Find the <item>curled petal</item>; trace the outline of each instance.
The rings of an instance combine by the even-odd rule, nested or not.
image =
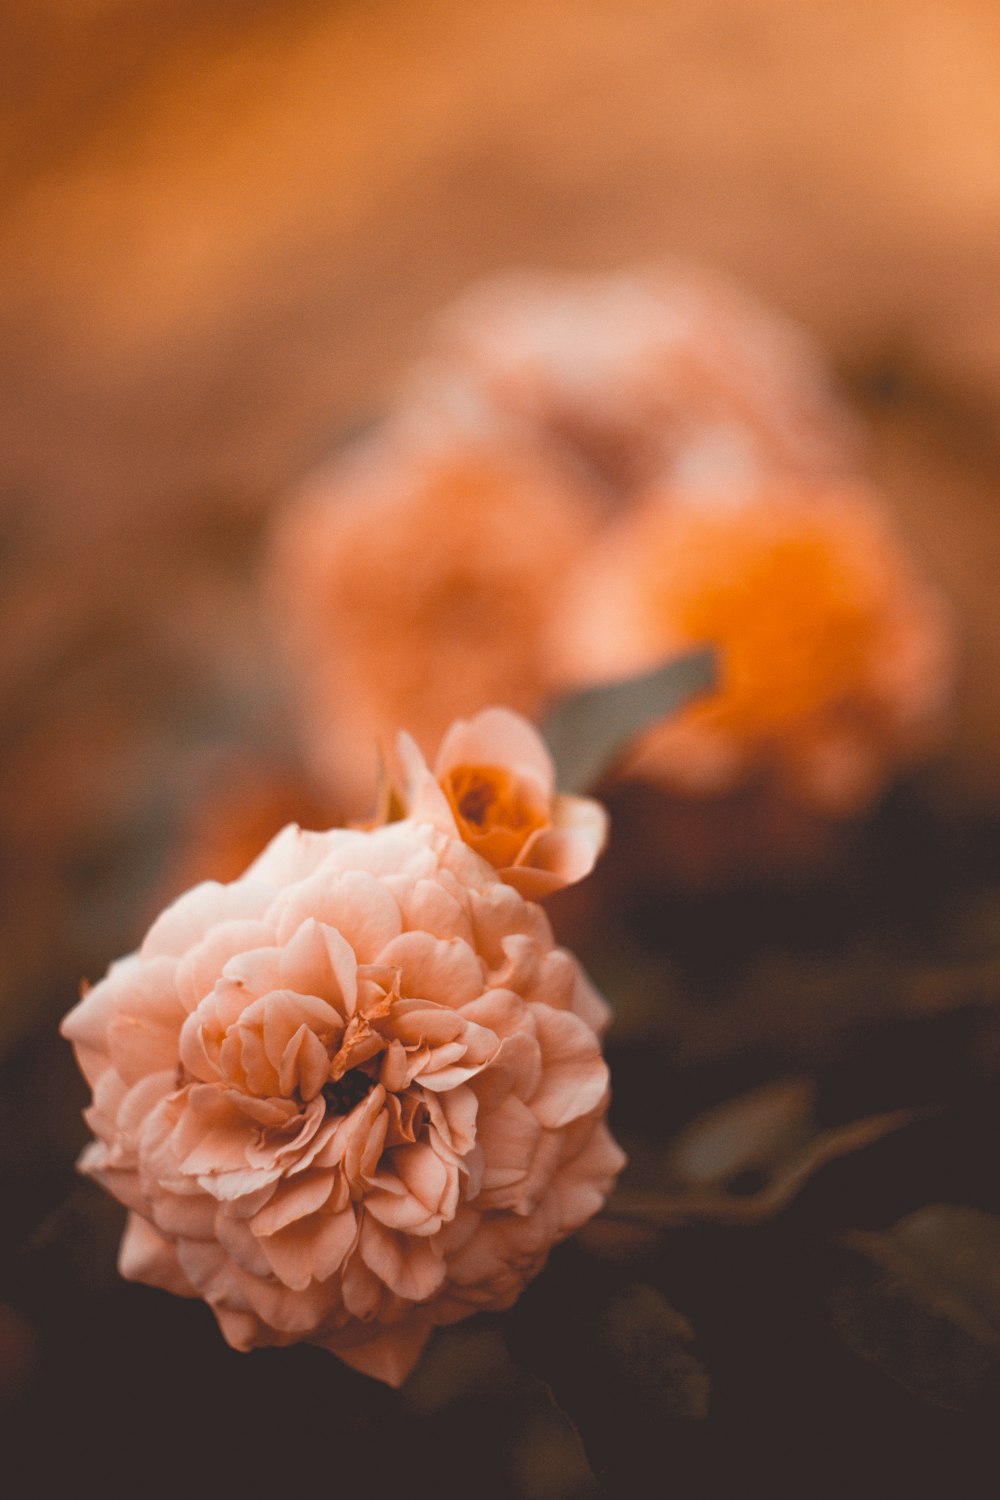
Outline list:
[[[397,751],[402,804],[409,816],[465,842],[496,869],[500,877],[528,899],[539,899],[589,874],[607,838],[607,816],[601,805],[586,797],[556,796],[554,764],[542,738],[526,719],[505,709],[493,708],[454,723],[444,737],[431,772],[415,742],[404,732],[399,738]]]
[[[608,1072],[596,1038],[591,1030],[575,1016],[538,1004],[533,1009],[542,1055],[542,1071],[539,1085],[529,1102],[533,1113],[542,1125],[555,1130],[590,1112],[604,1099],[608,1086]]]
[[[394,1387],[402,1385],[417,1363],[430,1335],[431,1329],[428,1323],[412,1319],[402,1323],[394,1324],[386,1331],[362,1343],[347,1344],[334,1336],[325,1345],[345,1363],[354,1369]]]
[[[270,1235],[259,1238],[261,1248],[275,1274],[284,1285],[294,1290],[304,1290],[312,1281],[325,1282],[337,1271],[354,1243],[358,1231],[353,1207],[347,1207],[342,1212],[330,1214],[320,1213],[308,1219],[296,1221]]]
[[[366,1215],[362,1222],[359,1243],[359,1251],[365,1263],[390,1290],[406,1301],[421,1302],[431,1297],[444,1281],[446,1272],[445,1262],[429,1240],[422,1238],[410,1238],[385,1228],[374,1218]]]
[[[119,1252],[118,1269],[124,1278],[164,1289],[185,1297],[198,1297],[198,1290],[189,1280],[179,1263],[174,1245],[141,1215],[131,1212],[129,1216]]]

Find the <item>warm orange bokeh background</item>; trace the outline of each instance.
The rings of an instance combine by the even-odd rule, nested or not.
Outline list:
[[[134,914],[89,941],[96,918],[69,895],[76,930],[55,943],[46,913],[63,900],[68,869],[93,897],[95,867],[113,884],[122,848],[151,850],[219,746],[273,733],[266,629],[252,584],[260,534],[274,498],[346,432],[378,411],[426,316],[477,274],[514,263],[604,268],[670,251],[713,262],[800,318],[823,342],[874,426],[873,465],[914,545],[956,600],[966,656],[958,740],[941,780],[942,794],[972,817],[1000,805],[1000,719],[995,688],[1000,386],[1000,16],[989,0],[672,0],[502,0],[403,0],[124,4],[119,0],[12,0],[6,20],[0,301],[0,522],[4,595],[0,625],[0,822],[8,1016],[38,990],[133,938]]]
[[[81,1141],[79,1081],[53,1027],[85,973],[96,979],[180,878],[172,840],[188,818],[208,849],[220,828],[198,826],[197,803],[214,793],[230,845],[244,835],[243,790],[276,822],[300,805],[244,755],[294,761],[257,573],[270,516],[283,493],[345,436],[378,415],[428,316],[477,275],[516,264],[606,269],[670,252],[713,264],[798,318],[822,342],[871,432],[871,467],[916,555],[954,600],[962,654],[956,739],[921,787],[946,824],[993,827],[1000,814],[1000,610],[1000,10],[993,0],[134,0],[6,0],[0,25],[0,1049],[0,1160],[11,1227],[6,1261],[54,1328],[48,1347],[0,1288],[0,1365],[15,1396],[45,1367],[29,1438],[71,1413],[108,1463],[103,1383],[141,1394],[153,1341],[164,1381],[192,1367],[257,1419],[257,1370],[271,1371],[271,1398],[285,1379],[275,1366],[226,1363],[207,1314],[202,1347],[167,1299],[125,1300],[112,1271],[120,1220],[109,1205],[98,1250],[74,1221],[70,1163]],[[157,1411],[115,1435],[118,1465],[133,1476],[165,1431]],[[288,1398],[288,1430],[306,1413],[325,1444],[326,1420]],[[809,1431],[777,1411],[783,1443],[809,1442]],[[203,1419],[213,1445],[227,1427],[212,1399]],[[786,1026],[794,1034],[802,998],[788,985]],[[383,1408],[372,1406],[371,1443],[384,1445]],[[777,1446],[762,1428],[760,1464]],[[88,1461],[69,1443],[77,1476]]]
[[[670,250],[713,262],[797,316],[821,338],[874,425],[873,463],[914,545],[956,600],[966,653],[958,738],[941,792],[971,816],[1000,805],[1000,716],[995,688],[1000,386],[1000,16],[989,0],[619,0],[614,4],[560,0],[304,0],[126,5],[119,0],[13,0],[5,9],[0,264],[0,531],[4,601],[0,618],[0,824],[8,1012],[40,985],[104,963],[109,945],[131,940],[133,916],[89,944],[95,915],[76,916],[60,962],[45,918],[73,870],[93,893],[95,866],[112,872],[121,843],[151,849],[216,747],[258,735],[270,712],[266,632],[251,581],[262,522],[281,489],[373,411],[417,342],[422,318],[477,274],[514,263],[603,268]]]

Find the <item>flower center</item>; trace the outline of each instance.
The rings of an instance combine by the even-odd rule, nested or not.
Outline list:
[[[327,1083],[321,1090],[327,1106],[327,1113],[334,1115],[346,1115],[369,1094],[375,1083],[374,1077],[362,1068],[358,1067],[349,1070],[337,1081]]]
[[[442,785],[455,813],[472,835],[498,830],[526,836],[544,823],[544,816],[541,810],[533,805],[517,785],[510,773],[500,767],[463,765],[456,768],[443,780]]]

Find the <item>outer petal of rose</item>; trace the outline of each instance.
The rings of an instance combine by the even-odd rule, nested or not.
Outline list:
[[[542,1049],[542,1077],[538,1088],[528,1103],[540,1124],[549,1129],[558,1129],[597,1106],[605,1095],[608,1085],[608,1072],[596,1037],[590,1027],[571,1014],[538,1004],[533,1009],[539,1043]]]
[[[362,1220],[359,1248],[363,1260],[388,1288],[406,1301],[424,1302],[441,1286],[446,1274],[445,1263],[426,1239],[408,1237],[386,1229],[373,1218],[366,1214]]]
[[[248,1221],[241,1216],[232,1214],[226,1204],[214,1205],[217,1209],[214,1230],[215,1238],[233,1260],[249,1274],[265,1278],[271,1275],[271,1265]]]
[[[109,1048],[108,1037],[109,1029],[124,1008],[146,1018],[151,1024],[160,1025],[168,1018],[172,1021],[177,1007],[174,977],[177,963],[170,957],[144,963],[136,954],[112,964],[104,979],[87,990],[61,1023],[60,1031],[73,1045],[79,1058],[92,1054],[100,1072],[107,1063]]]
[[[473,949],[459,939],[441,940],[422,932],[408,932],[393,940],[382,953],[381,963],[401,968],[401,993],[408,997],[429,1000],[457,1009],[481,994],[484,987],[483,967]]]
[[[357,965],[375,962],[385,946],[404,929],[399,908],[392,893],[383,882],[365,870],[326,871],[296,886],[276,901],[273,911],[279,943],[287,943],[304,921],[312,919],[338,932],[354,956]]]
[[[273,890],[306,880],[331,854],[331,834],[306,831],[295,824],[289,824],[279,831],[243,874],[242,881],[266,884]]]
[[[102,1157],[100,1148],[91,1147],[83,1153],[78,1163],[78,1170],[94,1178],[124,1206],[141,1214],[148,1212],[148,1201],[138,1174],[133,1170],[117,1170],[107,1164],[106,1156]]]
[[[600,1210],[616,1178],[626,1163],[626,1154],[616,1145],[603,1120],[594,1121],[578,1152],[556,1174],[547,1191],[551,1196],[551,1208],[556,1217],[560,1234],[565,1235],[579,1227]]]
[[[250,1311],[217,1304],[213,1308],[220,1329],[227,1343],[237,1351],[248,1352],[263,1343],[260,1320]]]
[[[529,1099],[538,1088],[541,1078],[541,1049],[536,1037],[527,1029],[503,1040],[497,1054],[486,1067],[470,1081],[470,1087],[476,1094],[482,1111],[492,1111],[510,1094],[514,1093],[523,1100]]]
[[[379,877],[412,880],[433,874],[439,861],[435,842],[441,837],[430,825],[415,826],[412,819],[364,833],[345,832],[344,837],[354,840],[351,844],[339,844],[330,857],[330,868],[362,870]]]
[[[417,744],[407,732],[400,731],[396,746],[403,801],[408,817],[418,823],[428,823],[453,838],[459,838],[459,833],[450,804],[437,779],[430,770]]]
[[[607,813],[596,801],[580,797],[557,797],[553,827],[538,830],[525,842],[515,866],[501,871],[501,877],[528,899],[534,900],[582,879],[590,873],[606,842],[608,823]]]
[[[424,932],[443,940],[459,938],[471,947],[474,943],[474,934],[469,916],[459,901],[444,888],[439,880],[422,879],[418,881],[405,893],[400,893],[400,903],[405,924],[409,930]]]
[[[470,1087],[460,1085],[454,1089],[442,1094],[426,1093],[423,1098],[432,1127],[444,1145],[459,1157],[463,1157],[474,1148],[476,1139],[476,1124],[479,1108],[477,1093]]]
[[[493,983],[513,989],[529,1001],[537,997],[555,1008],[570,1008],[573,986],[573,962],[563,950],[551,948],[540,950],[527,934],[515,933],[502,941],[506,962],[493,976]]]
[[[218,1243],[180,1241],[177,1248],[179,1262],[191,1281],[214,1307],[223,1306],[251,1310],[268,1327],[292,1338],[277,1341],[290,1342],[309,1335],[320,1323],[328,1310],[329,1289],[318,1283],[312,1283],[302,1291],[293,1291],[277,1280],[254,1276],[238,1265]]]
[[[509,940],[514,936],[522,935],[530,938],[532,947],[541,954],[551,948],[553,940],[551,926],[542,908],[527,901],[511,887],[494,878],[485,888],[470,894],[469,905],[476,937],[476,948],[488,966],[491,981],[495,984],[508,984],[504,972],[510,963],[507,954]]]
[[[427,1324],[413,1319],[393,1326],[366,1343],[345,1345],[336,1337],[318,1341],[353,1369],[397,1388],[402,1385],[416,1364],[429,1338],[431,1330]]]
[[[531,1158],[528,1163],[521,1189],[520,1212],[531,1215],[539,1227],[543,1239],[550,1242],[555,1236],[554,1220],[550,1209],[549,1187],[566,1155],[566,1136],[575,1129],[586,1133],[591,1127],[591,1120],[586,1118],[560,1130],[541,1130]]]
[[[215,881],[204,882],[185,893],[161,914],[150,929],[139,951],[143,959],[158,956],[180,956],[199,943],[211,927],[234,918],[262,918],[273,897],[273,892],[268,886],[244,879],[225,886]]]
[[[417,1235],[434,1233],[442,1225],[440,1216],[432,1212],[409,1192],[402,1183],[395,1183],[395,1191],[389,1191],[379,1179],[376,1185],[365,1197],[365,1211],[388,1230],[397,1231],[405,1235]]]
[[[214,1199],[205,1194],[179,1195],[162,1189],[148,1205],[153,1221],[160,1231],[171,1238],[210,1239],[215,1232],[218,1207]]]
[[[486,1282],[503,1273],[509,1262],[509,1237],[502,1234],[499,1227],[501,1220],[485,1217],[478,1220],[475,1231],[449,1258],[449,1275],[451,1283],[460,1287],[471,1283]]]
[[[100,1074],[93,1086],[93,1103],[84,1110],[84,1118],[95,1135],[103,1139],[112,1139],[117,1129],[117,1117],[121,1102],[128,1089],[117,1073],[109,1064]]]
[[[119,1107],[117,1121],[117,1132],[130,1144],[137,1143],[147,1120],[156,1106],[174,1089],[176,1081],[174,1067],[144,1077],[123,1095]]]
[[[450,1219],[454,1214],[457,1204],[458,1182],[456,1170],[441,1158],[428,1142],[418,1142],[410,1146],[397,1148],[393,1155],[393,1164],[399,1177],[410,1193],[429,1212]]]
[[[250,1221],[254,1233],[260,1236],[272,1235],[300,1219],[312,1215],[326,1203],[330,1196],[334,1183],[333,1175],[328,1171],[323,1170],[304,1174],[280,1184],[268,1202]]]
[[[499,877],[527,900],[538,902],[571,883],[552,871],[519,864],[499,867],[497,871]]]
[[[199,1293],[186,1276],[178,1261],[175,1246],[145,1219],[135,1212],[130,1212],[118,1256],[118,1271],[126,1279],[157,1287],[185,1297],[198,1297]]]
[[[580,964],[568,954],[575,970],[571,1010],[591,1028],[599,1038],[603,1037],[612,1019],[612,1012],[610,1006],[592,983]]]
[[[259,1238],[261,1247],[273,1271],[286,1286],[298,1291],[304,1290],[313,1281],[326,1281],[337,1271],[353,1245],[357,1234],[357,1222],[353,1205],[337,1214],[316,1214],[293,1223],[273,1234]]]
[[[369,1322],[376,1317],[383,1304],[390,1296],[383,1283],[367,1266],[356,1249],[348,1257],[342,1274],[342,1293],[345,1312],[352,1318],[360,1322]]]
[[[165,1071],[176,1072],[180,1024],[183,1019],[183,1011],[174,997],[172,1006],[164,1006],[160,1016],[148,1014],[140,1015],[122,1009],[110,1024],[108,1030],[109,1053],[115,1069],[126,1084],[137,1084],[150,1075]]]
[[[220,979],[216,984],[213,992],[202,1000],[196,1010],[188,1015],[181,1029],[179,1040],[180,1063],[191,1076],[205,1083],[220,1082],[225,1075],[221,1060],[221,1051],[226,1042],[228,1028],[246,1006],[246,998],[236,982]]]
[[[236,918],[218,924],[210,929],[206,936],[177,961],[176,981],[179,998],[187,1011],[193,1011],[204,998],[211,993],[227,962],[239,954],[270,947],[274,942],[274,931],[269,925],[258,919]]]
[[[347,1017],[354,1013],[357,995],[357,975],[358,961],[353,947],[338,929],[311,918],[306,919],[288,940],[282,952],[280,967],[282,986],[300,994],[320,997]]]
[[[190,1088],[171,1136],[171,1146],[178,1165],[184,1173],[193,1176],[222,1173],[246,1167],[246,1149],[252,1133],[252,1125],[229,1098],[209,1085],[198,1085]]]
[[[521,716],[503,708],[488,708],[468,720],[456,720],[445,734],[434,762],[434,775],[439,780],[461,765],[500,767],[535,782],[546,796],[552,796],[555,786],[554,764],[543,739],[528,721]]]
[[[461,1013],[464,1018],[502,1038],[512,1037],[520,1032],[526,1024],[526,1007],[523,998],[512,990],[501,987],[492,987],[462,1008]]]
[[[271,943],[263,947],[243,950],[227,960],[222,970],[222,977],[215,986],[216,993],[226,992],[229,987],[235,987],[239,994],[233,994],[230,989],[226,995],[227,1005],[239,1005],[240,1009],[282,987],[281,973],[282,947],[276,943]]]
[[[515,1095],[511,1094],[481,1122],[478,1140],[484,1156],[484,1167],[480,1197],[476,1202],[484,1209],[513,1208],[515,1212],[525,1211],[519,1206],[522,1196],[521,1190],[541,1132],[536,1115]]]

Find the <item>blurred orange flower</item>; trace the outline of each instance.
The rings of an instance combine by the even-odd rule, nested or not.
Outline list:
[[[556,794],[554,765],[542,738],[525,719],[506,710],[494,708],[450,726],[430,770],[411,736],[402,733],[398,743],[403,811],[415,821],[426,821],[468,844],[525,897],[536,900],[585,877],[592,868],[607,838],[607,816],[601,805],[590,798]]]
[[[696,643],[716,643],[720,651],[721,689],[645,734],[623,768],[627,775],[695,794],[720,795],[758,779],[778,787],[794,801],[833,816],[855,814],[871,802],[893,768],[925,752],[941,727],[950,684],[952,651],[948,616],[938,595],[920,579],[873,492],[860,486],[820,488],[774,481],[740,492],[681,496],[659,491],[614,530],[577,572],[568,607],[559,625],[560,651],[569,678],[578,682],[628,675]]]
[[[544,647],[557,603],[557,584],[575,562],[594,522],[587,495],[527,451],[461,443],[443,451],[389,439],[349,457],[317,477],[283,515],[277,540],[276,590],[289,665],[298,682],[307,754],[348,817],[364,815],[375,797],[372,745],[391,741],[405,725],[425,752],[433,749],[454,717],[500,701],[530,715],[537,712],[551,685]]]

